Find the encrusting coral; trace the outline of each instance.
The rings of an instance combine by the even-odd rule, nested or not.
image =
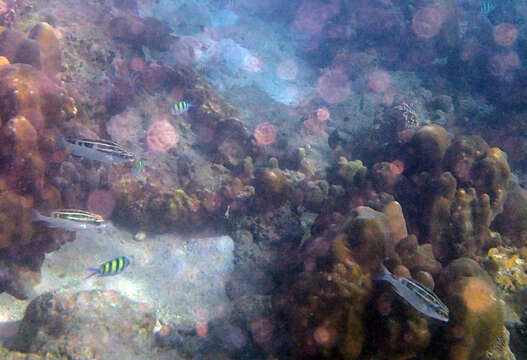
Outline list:
[[[35,40],[26,39],[24,35],[4,28],[0,28],[0,54],[2,58],[0,69],[0,156],[2,160],[0,182],[0,206],[2,210],[0,218],[0,226],[2,230],[0,237],[0,249],[10,248],[11,254],[3,251],[0,255],[5,263],[10,264],[9,279],[3,279],[0,291],[7,291],[19,298],[26,298],[32,294],[32,286],[38,282],[38,260],[32,265],[28,265],[28,259],[32,257],[40,258],[45,249],[55,246],[52,242],[66,241],[64,236],[49,237],[48,231],[35,231],[37,225],[31,221],[34,208],[45,209],[55,209],[60,207],[62,203],[61,194],[51,181],[50,175],[57,152],[56,142],[57,126],[72,119],[76,114],[75,103],[64,88],[44,72],[56,67],[60,60],[60,51],[55,40],[53,30],[46,24],[37,24],[31,33]],[[12,255],[20,251],[27,259],[21,265],[16,263],[21,257]],[[40,244],[36,247],[25,247],[29,242]]]
[[[482,267],[476,261],[466,258],[459,258],[448,265],[442,272],[440,286],[446,296],[446,302],[451,310],[451,315],[447,330],[444,334],[447,345],[446,350],[448,358],[461,360],[478,359],[494,348],[500,340],[504,329],[504,318],[502,304],[491,279]]]

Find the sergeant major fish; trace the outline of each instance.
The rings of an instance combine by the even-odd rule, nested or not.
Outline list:
[[[67,139],[61,136],[58,143],[63,147],[71,150],[72,155],[107,163],[118,163],[135,161],[135,155],[121,147],[120,145],[112,141],[107,140],[75,139]]]
[[[55,228],[61,228],[65,230],[71,231],[95,229],[101,229],[105,227],[105,223],[103,217],[97,214],[81,210],[71,209],[63,209],[59,210],[53,211],[50,216],[41,215],[37,210],[34,210],[34,214],[33,221],[41,221],[46,222],[48,227]]]
[[[183,101],[178,101],[173,104],[170,108],[170,112],[173,116],[177,116],[182,114],[186,112],[192,107],[194,106],[191,102]]]
[[[383,280],[389,282],[397,294],[407,301],[413,307],[420,312],[429,317],[446,322],[449,322],[449,310],[447,307],[431,290],[424,286],[413,280],[402,277],[397,279],[393,276],[385,266],[381,263],[380,268],[380,272],[376,280]]]
[[[489,1],[486,1],[482,3],[480,7],[480,14],[486,15],[491,13],[491,12],[495,10],[496,6],[493,2]]]
[[[145,164],[143,159],[140,159],[136,161],[132,169],[131,170],[131,176],[135,178],[138,178],[145,170]]]
[[[101,276],[107,276],[116,275],[120,273],[130,264],[130,260],[124,256],[120,256],[116,258],[106,262],[102,264],[96,268],[88,268],[92,273],[86,279],[96,275]]]

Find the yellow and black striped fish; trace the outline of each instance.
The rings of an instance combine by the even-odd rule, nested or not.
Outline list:
[[[89,275],[86,279],[91,277],[95,275],[103,276],[107,276],[116,275],[120,273],[130,264],[130,260],[124,256],[120,256],[102,264],[96,268],[89,268],[93,273]]]
[[[170,110],[171,114],[175,116],[180,115],[188,111],[193,105],[191,102],[183,101],[178,101],[173,104],[170,108]]]

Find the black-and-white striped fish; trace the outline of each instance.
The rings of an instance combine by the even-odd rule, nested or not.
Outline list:
[[[376,280],[383,280],[389,282],[392,286],[397,294],[407,301],[412,306],[417,310],[427,316],[436,319],[447,322],[449,321],[449,309],[432,291],[423,285],[413,280],[402,277],[396,279],[388,269],[381,263],[380,266],[380,272]]]
[[[125,256],[120,256],[116,258],[102,264],[96,268],[88,268],[92,273],[86,279],[96,275],[101,276],[107,276],[116,275],[120,273],[130,264],[130,260]]]
[[[132,162],[136,159],[134,154],[126,150],[121,146],[113,141],[97,139],[98,140],[88,139],[67,139],[63,137],[59,137],[59,145],[71,151],[72,155],[107,163],[113,163]]]
[[[100,229],[106,226],[103,217],[97,214],[86,211],[74,209],[62,209],[51,212],[51,216],[47,216],[41,215],[37,210],[33,210],[34,214],[33,221],[41,221],[46,222],[48,227],[59,228],[70,231],[94,229]]]

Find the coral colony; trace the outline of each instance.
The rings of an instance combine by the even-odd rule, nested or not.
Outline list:
[[[347,359],[500,360],[527,359],[527,274],[527,95],[524,6],[495,2],[454,2],[376,1],[314,0],[273,1],[145,0],[59,1],[0,0],[0,349],[1,359]]]

